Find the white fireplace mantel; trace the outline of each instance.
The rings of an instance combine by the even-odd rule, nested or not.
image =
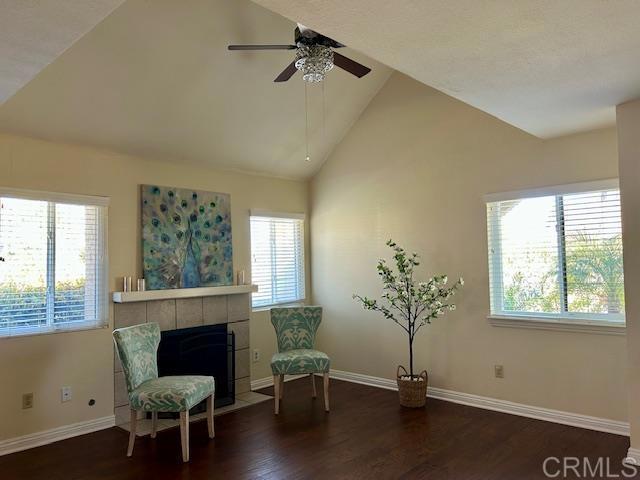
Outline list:
[[[156,300],[175,299],[212,296],[240,294],[250,293],[258,291],[258,285],[235,285],[231,286],[205,287],[174,289],[157,290],[122,292],[113,292],[113,303],[119,303],[139,302]]]

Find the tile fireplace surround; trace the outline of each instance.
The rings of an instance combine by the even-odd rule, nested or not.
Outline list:
[[[114,303],[114,317],[115,329],[148,322],[155,322],[159,324],[162,331],[226,323],[228,324],[228,331],[234,331],[236,344],[235,359],[235,395],[250,392],[249,320],[251,307],[251,298],[249,293],[236,294],[144,301],[125,303]],[[126,386],[121,365],[114,347],[114,409],[116,425],[123,425],[129,422],[129,410]]]

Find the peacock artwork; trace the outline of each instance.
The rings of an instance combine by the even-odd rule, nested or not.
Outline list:
[[[151,290],[210,286],[231,285],[233,280],[231,222],[230,209],[230,196],[227,194],[149,185],[142,185],[142,229],[144,274],[147,288]]]

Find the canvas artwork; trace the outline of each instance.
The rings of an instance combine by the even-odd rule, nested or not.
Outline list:
[[[226,194],[151,185],[142,185],[142,227],[144,274],[147,288],[152,290],[163,289],[229,285],[233,282],[231,219],[230,212],[230,196]]]

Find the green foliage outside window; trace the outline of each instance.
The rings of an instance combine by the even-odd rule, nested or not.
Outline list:
[[[624,312],[624,293],[623,270],[622,237],[618,235],[608,238],[602,238],[582,233],[567,237],[565,258],[566,266],[567,312],[616,314]],[[521,269],[511,276],[509,283],[504,286],[504,310],[524,312],[559,312],[561,297],[557,268],[552,267],[543,275],[533,278]],[[539,253],[538,263],[554,263],[553,259],[544,258],[549,253]]]

